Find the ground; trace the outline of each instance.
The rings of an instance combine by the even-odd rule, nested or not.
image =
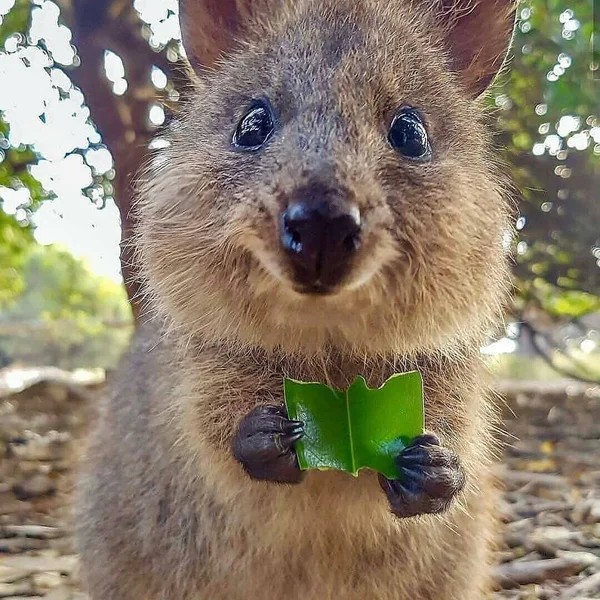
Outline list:
[[[504,420],[506,451],[498,472],[505,485],[504,502],[500,508],[505,522],[503,543],[497,554],[495,599],[534,599],[582,600],[600,597],[600,388],[571,382],[535,383],[498,383],[497,388],[505,399]],[[49,600],[87,600],[78,585],[77,560],[70,535],[69,502],[75,457],[82,445],[93,408],[103,389],[101,384],[82,384],[57,371],[31,372],[25,382],[11,374],[0,372],[0,597],[15,600],[42,598]]]

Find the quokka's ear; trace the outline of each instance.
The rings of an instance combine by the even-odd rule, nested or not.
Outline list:
[[[263,14],[269,4],[269,0],[180,0],[180,21],[183,45],[191,65],[198,71],[212,68],[219,58],[224,55],[234,47],[237,41],[243,38],[244,30],[260,10]]]
[[[438,17],[445,32],[446,39],[452,59],[453,68],[460,76],[470,93],[475,97],[485,91],[503,65],[512,39],[516,16],[517,0],[439,0]]]

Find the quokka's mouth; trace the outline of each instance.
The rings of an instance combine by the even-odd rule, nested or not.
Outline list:
[[[335,294],[338,290],[336,287],[328,286],[318,282],[313,284],[307,285],[295,285],[293,289],[297,293],[306,296],[330,296]]]

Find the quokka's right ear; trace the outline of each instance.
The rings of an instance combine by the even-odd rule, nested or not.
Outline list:
[[[514,30],[518,0],[438,0],[434,2],[427,0],[427,6],[437,11],[438,20],[443,26],[447,45],[451,56],[453,68],[459,75],[464,84],[473,97],[478,96],[488,87],[504,63]]]
[[[232,50],[239,41],[243,39],[245,30],[256,17],[259,12],[264,13],[271,0],[180,0],[180,21],[183,43],[186,53],[191,64],[197,72],[213,68],[218,59]]]

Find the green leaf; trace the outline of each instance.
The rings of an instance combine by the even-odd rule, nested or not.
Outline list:
[[[370,389],[363,378],[359,375],[346,391],[335,390],[324,384],[298,381],[288,378],[284,379],[284,395],[289,418],[305,422],[305,435],[296,445],[300,469],[340,470],[348,472],[356,476],[361,468],[370,468],[383,474],[390,479],[397,479],[399,475],[394,458],[417,436],[423,433],[424,427],[423,388],[420,372],[413,372],[392,375],[380,388]]]

